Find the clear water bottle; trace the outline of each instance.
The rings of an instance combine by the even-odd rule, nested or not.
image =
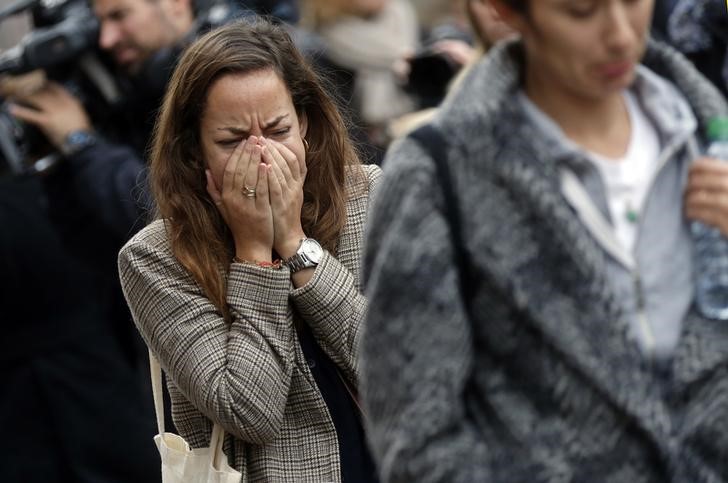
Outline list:
[[[718,229],[695,221],[691,223],[695,252],[696,298],[697,307],[703,315],[709,318],[721,320],[728,320],[728,241]],[[709,142],[706,152],[707,156],[728,161],[728,117],[716,117],[709,122],[707,135]]]

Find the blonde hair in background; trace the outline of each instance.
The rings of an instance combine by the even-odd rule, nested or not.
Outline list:
[[[315,29],[333,21],[341,15],[343,11],[343,7],[340,0],[302,0],[300,3],[302,19],[301,17],[301,24],[309,28]]]
[[[426,30],[431,29],[444,21],[454,20],[458,25],[467,23],[464,3],[456,0],[410,0],[416,11],[422,27]]]
[[[314,30],[328,24],[336,22],[340,18],[344,16],[357,16],[366,17],[377,11],[381,10],[386,3],[391,0],[301,0],[300,5],[302,16],[301,24]]]

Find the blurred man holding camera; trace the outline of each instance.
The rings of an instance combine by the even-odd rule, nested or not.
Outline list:
[[[75,185],[86,186],[79,199],[104,226],[122,238],[128,237],[133,230],[143,224],[143,209],[134,195],[134,187],[140,182],[145,166],[143,155],[153,124],[154,115],[161,99],[166,81],[176,59],[176,52],[193,28],[194,16],[190,0],[94,0],[93,9],[99,21],[99,47],[110,56],[118,69],[116,79],[124,94],[118,122],[103,132],[98,132],[80,100],[61,84],[49,80],[36,92],[19,93],[9,111],[19,119],[39,128],[54,147],[65,156]]]
[[[0,174],[0,298],[6,330],[0,356],[7,389],[0,398],[0,425],[5,435],[0,450],[5,457],[0,469],[0,482],[159,482],[159,460],[152,438],[156,432],[143,347],[131,323],[118,285],[115,254],[127,238],[145,222],[144,152],[166,81],[179,52],[198,27],[190,0],[93,0],[93,10],[99,21],[98,45],[109,57],[123,101],[109,109],[107,118],[93,117],[94,106],[71,86],[35,74],[35,83],[4,81],[0,94],[10,102],[9,112],[24,124],[36,127],[63,159],[43,174]]]

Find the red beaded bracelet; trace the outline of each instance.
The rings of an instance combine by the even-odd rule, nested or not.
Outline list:
[[[255,265],[263,268],[267,268],[280,269],[282,262],[279,258],[272,261],[250,261],[241,259],[236,256],[233,257],[233,261],[238,263],[250,265]]]

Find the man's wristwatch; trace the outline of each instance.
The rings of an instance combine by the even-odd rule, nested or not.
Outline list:
[[[316,267],[320,262],[323,256],[323,250],[320,244],[315,240],[311,238],[303,238],[297,250],[296,254],[285,260],[283,263],[289,267],[291,273],[295,273],[305,268]]]
[[[77,130],[68,134],[64,140],[63,144],[61,147],[61,153],[65,156],[71,156],[87,148],[96,144],[97,140],[96,135],[90,131],[86,130]]]

